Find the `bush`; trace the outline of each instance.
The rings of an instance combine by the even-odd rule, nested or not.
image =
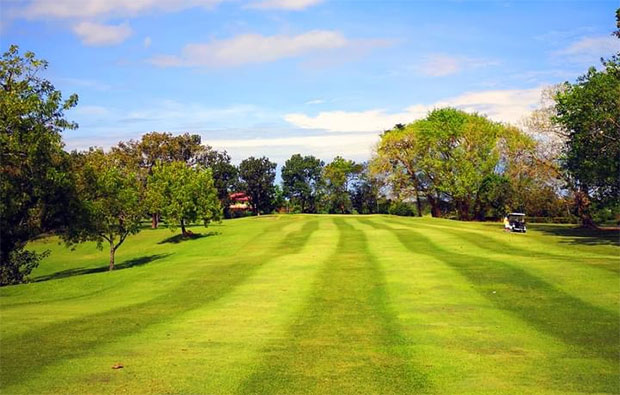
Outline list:
[[[413,204],[405,202],[393,202],[388,209],[388,213],[392,215],[403,216],[415,216],[415,209]]]

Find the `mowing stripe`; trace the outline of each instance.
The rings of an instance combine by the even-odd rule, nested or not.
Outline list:
[[[337,242],[333,236],[335,229],[331,221],[319,221],[319,229],[306,228],[311,234],[309,238],[287,238],[288,243],[304,243],[295,254],[279,256],[260,266],[250,278],[231,292],[216,301],[142,330],[115,343],[96,348],[86,355],[46,367],[44,377],[10,389],[24,392],[36,388],[45,388],[52,392],[99,393],[121,392],[126,388],[139,388],[141,393],[233,393],[243,379],[249,375],[261,359],[259,352],[274,339],[284,336],[291,319],[302,306],[311,288],[313,278],[323,262],[335,251]],[[120,361],[125,365],[121,373],[108,368],[112,361]],[[78,375],[70,368],[75,366],[82,367]],[[166,375],[156,374],[164,370]]]
[[[16,337],[3,339],[3,344],[12,344],[10,349],[3,348],[1,357],[0,388],[4,390],[8,386],[29,379],[46,365],[64,359],[76,357],[90,353],[90,349],[142,330],[151,325],[163,322],[181,314],[217,300],[245,281],[264,263],[279,256],[296,253],[304,245],[308,238],[317,227],[317,221],[306,221],[300,230],[284,233],[278,223],[271,224],[265,233],[258,235],[248,242],[242,255],[219,259],[195,272],[190,278],[165,294],[144,302],[68,321],[57,323]],[[261,241],[271,234],[275,234],[280,242],[272,247],[266,247]],[[295,239],[296,243],[291,245],[290,241]]]
[[[262,364],[239,389],[243,393],[395,393],[418,392],[428,390],[428,382],[421,370],[412,368],[409,356],[409,341],[403,336],[396,316],[390,307],[383,273],[376,259],[369,253],[365,234],[350,224],[351,219],[337,218],[333,219],[339,231],[339,241],[336,253],[327,262],[319,273],[307,304],[289,330],[288,338],[264,350],[266,357]]]
[[[592,305],[570,295],[519,268],[505,262],[447,250],[441,243],[448,239],[440,232],[428,228],[418,229],[412,226],[405,229],[376,223],[377,228],[389,230],[396,234],[404,246],[415,252],[415,242],[422,242],[434,247],[437,252],[435,256],[456,269],[472,283],[478,291],[502,309],[511,312],[542,332],[555,337],[574,347],[574,352],[607,359],[616,365],[620,359],[620,317],[604,309]],[[399,221],[389,220],[396,225],[402,225]]]
[[[573,251],[562,253],[549,252],[549,246],[537,246],[538,248],[534,248],[535,244],[521,247],[515,243],[510,243],[499,236],[505,236],[504,232],[498,232],[498,236],[489,236],[489,232],[485,232],[466,228],[456,228],[442,225],[430,224],[427,222],[416,222],[417,225],[427,227],[435,228],[454,235],[469,242],[480,248],[487,250],[492,250],[502,254],[524,257],[529,259],[543,257],[551,258],[557,260],[561,260],[566,263],[598,269],[602,269],[620,275],[620,261],[617,256],[611,256],[601,255],[595,258],[598,264],[591,264],[583,260],[586,258],[591,258],[592,254],[585,255],[577,254]],[[514,235],[508,234],[508,236],[514,236],[519,237],[523,235]],[[539,249],[546,247],[546,250]]]

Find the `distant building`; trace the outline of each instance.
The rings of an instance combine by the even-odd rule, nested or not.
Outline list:
[[[230,202],[229,209],[233,212],[246,211],[251,209],[249,201],[251,200],[245,193],[241,192],[236,192],[238,193],[233,193],[229,195]]]

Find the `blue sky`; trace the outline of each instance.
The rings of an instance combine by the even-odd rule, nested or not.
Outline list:
[[[66,114],[81,127],[63,134],[68,149],[84,149],[90,146],[108,147],[150,131],[190,132],[201,134],[204,143],[229,151],[236,163],[248,156],[266,155],[280,164],[293,153],[313,154],[329,162],[336,154],[362,161],[368,158],[379,132],[399,122],[411,122],[433,108],[449,105],[486,114],[494,120],[518,124],[538,103],[542,87],[575,78],[604,57],[620,51],[620,41],[609,36],[615,26],[614,13],[620,1],[426,1],[257,0],[1,0],[0,31],[3,51],[11,44],[18,44],[22,51],[31,50],[51,64],[45,75],[66,95],[78,93],[80,105]]]

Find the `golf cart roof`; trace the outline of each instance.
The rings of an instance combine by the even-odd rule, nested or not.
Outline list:
[[[525,216],[525,214],[523,213],[510,213],[507,215],[512,216]]]

